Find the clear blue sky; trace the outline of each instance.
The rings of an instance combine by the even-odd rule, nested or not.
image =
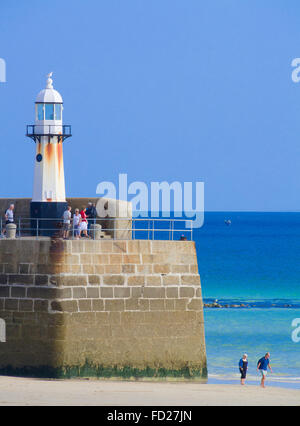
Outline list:
[[[96,186],[101,180],[117,182],[118,173],[128,173],[128,181],[205,181],[205,210],[224,210],[291,211],[300,210],[300,85],[291,81],[291,60],[300,56],[300,0],[50,0],[0,0],[0,56],[7,62],[7,84],[0,83],[0,197],[32,197],[34,143],[25,136],[25,125],[34,123],[34,103],[36,95],[45,85],[45,74],[54,71],[54,86],[64,97],[64,123],[72,125],[73,136],[64,145],[67,196],[95,196]]]

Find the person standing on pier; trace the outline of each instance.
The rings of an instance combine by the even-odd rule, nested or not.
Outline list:
[[[4,217],[5,215],[5,226],[3,227],[2,234],[5,235],[6,231],[6,225],[14,223],[14,204],[10,204],[9,208],[6,211]]]

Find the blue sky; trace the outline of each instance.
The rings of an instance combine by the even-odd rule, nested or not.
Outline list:
[[[34,103],[36,95],[45,85],[45,75],[53,70],[54,86],[64,97],[64,123],[72,125],[73,136],[64,145],[67,196],[93,196],[100,181],[118,182],[118,173],[128,173],[128,181],[181,181],[205,181],[205,210],[299,211],[300,177],[300,85],[292,82],[291,60],[300,56],[300,4],[298,0],[105,0],[25,0],[0,1],[0,55],[7,63],[7,83],[0,83],[0,160],[0,197],[32,197],[34,143],[25,136],[25,125],[34,123]]]

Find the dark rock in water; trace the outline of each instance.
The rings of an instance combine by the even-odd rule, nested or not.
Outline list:
[[[213,302],[215,303],[208,303],[210,304],[205,303],[207,304],[204,303],[204,307],[211,308],[222,308],[222,304],[221,306],[219,303]]]
[[[251,305],[243,303],[239,304],[227,304],[229,303],[224,304],[224,305],[216,301],[209,303],[204,303],[203,307],[204,306],[206,308],[248,308],[252,307]]]

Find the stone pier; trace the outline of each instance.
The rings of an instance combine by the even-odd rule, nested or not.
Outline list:
[[[0,240],[0,315],[2,335],[0,339],[0,374],[45,377],[72,377],[85,376],[134,379],[207,379],[202,295],[194,242],[186,241],[105,240],[96,241],[22,238],[14,240]]]

